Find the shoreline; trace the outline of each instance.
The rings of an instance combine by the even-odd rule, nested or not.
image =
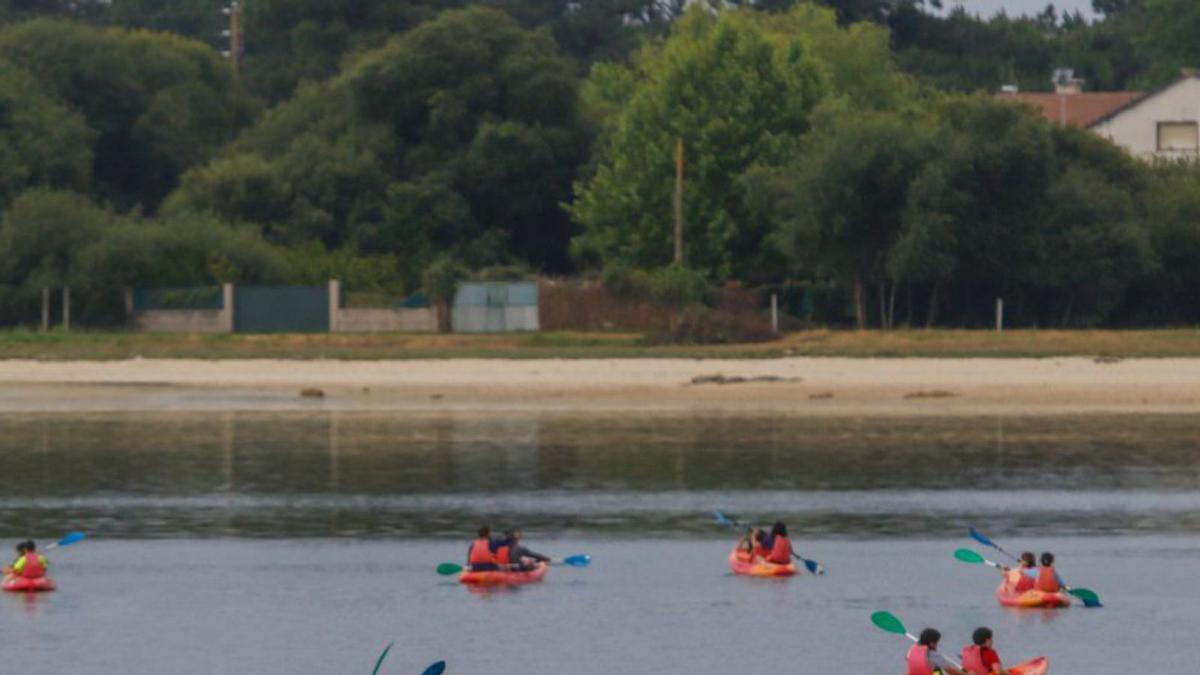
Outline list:
[[[1109,363],[1081,357],[1029,359],[877,358],[795,357],[776,359],[583,359],[343,361],[133,359],[122,361],[0,361],[0,413],[155,411],[296,411],[330,410],[429,413],[711,413],[836,416],[1040,415],[1097,414],[1200,414],[1200,359],[1128,359]],[[732,383],[694,383],[692,379],[719,376],[752,380]],[[321,396],[301,396],[303,389],[321,390]]]

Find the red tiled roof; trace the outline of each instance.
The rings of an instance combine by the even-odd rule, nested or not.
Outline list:
[[[1086,128],[1107,115],[1145,96],[1145,92],[1135,91],[1121,92],[1089,92],[1066,94],[1032,92],[1026,93],[1004,93],[997,95],[1003,100],[1019,101],[1037,107],[1045,119],[1057,123],[1065,123]]]

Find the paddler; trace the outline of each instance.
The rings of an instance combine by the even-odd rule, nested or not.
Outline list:
[[[495,552],[494,543],[491,537],[490,527],[484,525],[479,528],[477,536],[469,546],[467,557],[467,566],[473,571],[493,571],[499,569],[498,561]]]
[[[906,656],[907,667],[906,675],[933,675],[938,672],[948,675],[968,675],[956,667],[945,657],[936,650],[941,637],[940,632],[932,628],[926,628],[921,632],[918,642],[909,649]]]
[[[785,524],[777,521],[773,526],[771,532],[766,538],[764,546],[767,552],[765,559],[769,562],[776,564],[787,564],[791,562],[792,556],[792,549]]]
[[[539,562],[549,564],[551,559],[547,556],[534,552],[521,544],[522,532],[515,528],[505,531],[505,537],[500,543],[496,551],[497,563],[502,567],[510,567],[524,571],[532,570]]]
[[[31,539],[17,544],[16,549],[18,555],[12,566],[4,570],[6,576],[33,579],[45,577],[49,565],[48,558],[36,552],[36,544]]]
[[[1033,589],[1037,576],[1037,562],[1034,552],[1024,552],[1020,554],[1018,568],[1003,568],[1006,583],[1018,594]]]
[[[1041,554],[1041,567],[1038,569],[1034,586],[1037,590],[1049,593],[1056,593],[1062,590],[1065,584],[1054,568],[1054,555],[1048,551]]]
[[[999,657],[993,646],[993,632],[988,627],[980,627],[975,630],[972,637],[973,644],[962,648],[962,666],[964,671],[971,675],[1008,675],[1008,671],[1002,667]]]

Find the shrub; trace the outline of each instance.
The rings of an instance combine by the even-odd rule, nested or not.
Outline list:
[[[694,304],[707,304],[711,297],[711,289],[706,279],[701,273],[675,265],[653,271],[649,274],[648,281],[650,299],[657,304],[666,306],[683,308]]]
[[[643,339],[644,344],[652,345],[707,344],[720,344],[772,341],[776,337],[767,320],[752,314],[737,314],[716,310],[700,305],[691,305],[678,312],[664,327],[649,332]]]

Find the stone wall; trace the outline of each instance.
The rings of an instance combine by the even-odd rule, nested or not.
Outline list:
[[[418,308],[344,308],[340,306],[341,289],[339,281],[331,280],[329,284],[330,302],[330,331],[336,333],[407,332],[438,332],[438,312],[434,307]]]
[[[126,292],[126,308],[133,326],[136,330],[143,332],[196,333],[232,333],[234,329],[234,290],[232,284],[224,284],[222,288],[222,307],[218,309],[165,309],[133,311],[132,291]]]

